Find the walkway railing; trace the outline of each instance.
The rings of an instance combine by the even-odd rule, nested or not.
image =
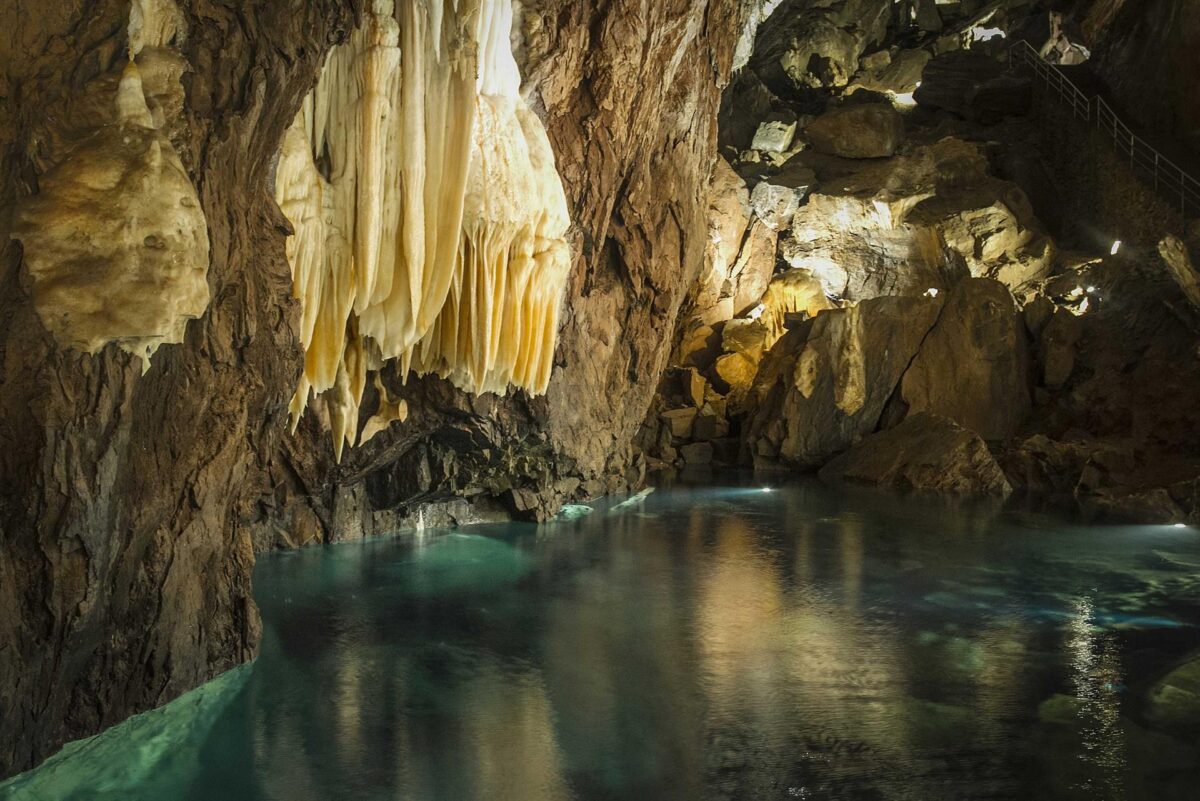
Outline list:
[[[1081,90],[1057,67],[1045,61],[1037,50],[1023,39],[1009,49],[1010,68],[1027,67],[1065,107],[1070,108],[1074,117],[1085,121],[1110,139],[1119,156],[1129,161],[1131,169],[1153,187],[1156,193],[1176,206],[1185,219],[1200,214],[1200,182],[1135,134],[1102,98],[1088,96]]]

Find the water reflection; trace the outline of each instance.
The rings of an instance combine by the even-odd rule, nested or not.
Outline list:
[[[901,502],[886,496],[846,494],[800,485],[762,494],[757,488],[660,492],[616,514],[596,513],[554,526],[494,528],[412,542],[378,542],[281,556],[263,562],[256,580],[266,628],[263,654],[235,698],[209,710],[208,723],[170,743],[180,769],[126,783],[121,799],[519,799],[832,798],[843,799],[1037,798],[1189,798],[1199,776],[1194,745],[1146,728],[1130,693],[1198,644],[1200,543],[1190,531],[1073,529],[1055,521],[1001,516],[995,506]],[[88,769],[86,754],[64,760],[83,776]],[[126,759],[144,746],[126,734]]]

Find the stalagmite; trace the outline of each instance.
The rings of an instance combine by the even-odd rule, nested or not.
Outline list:
[[[129,62],[124,69],[111,104],[112,119],[80,135],[61,160],[39,178],[39,192],[18,207],[13,236],[22,242],[26,267],[31,278],[34,307],[46,328],[62,343],[94,354],[110,341],[143,358],[143,370],[160,344],[182,342],[187,321],[201,316],[210,301],[207,280],[209,246],[206,222],[194,186],[162,127],[181,105],[182,89],[177,80],[182,70],[179,57],[163,47],[180,34],[179,10],[168,0],[135,0],[129,18]]]
[[[545,130],[520,96],[520,73],[511,51],[512,7],[508,0],[374,1],[360,28],[330,55],[316,88],[304,103],[283,143],[276,180],[276,198],[295,230],[287,245],[296,295],[303,303],[301,338],[306,351],[305,370],[291,408],[295,424],[315,393],[328,405],[336,452],[355,442],[368,353],[398,361],[400,372],[437,373],[470,392],[506,392],[510,385],[541,394],[549,383],[561,301],[571,257],[564,237],[569,225],[566,201]],[[373,419],[373,434],[384,423]]]

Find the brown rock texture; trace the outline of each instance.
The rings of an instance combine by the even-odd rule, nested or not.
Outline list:
[[[873,435],[854,448],[829,462],[820,472],[821,479],[876,486],[895,490],[1007,496],[1012,491],[1004,473],[981,438],[948,419],[935,415],[923,413],[909,418],[894,428]]]
[[[551,140],[571,206],[575,255],[552,384],[544,398],[469,396],[436,379],[407,382],[391,372],[383,377],[392,403],[406,400],[410,418],[380,432],[334,470],[327,430],[310,414],[295,437],[286,435],[286,406],[302,365],[284,246],[287,225],[271,198],[270,176],[281,139],[329,48],[352,29],[361,4],[331,0],[232,7],[207,0],[181,3],[187,22],[184,122],[171,136],[199,195],[209,225],[211,305],[180,345],[163,347],[145,377],[134,358],[110,346],[92,357],[56,346],[33,312],[20,247],[9,240],[9,206],[36,190],[46,164],[39,149],[123,64],[125,3],[59,1],[0,9],[0,207],[0,361],[0,776],[28,768],[62,744],[167,700],[255,654],[259,625],[248,587],[255,544],[361,535],[372,507],[390,512],[416,502],[476,493],[503,498],[514,514],[537,518],[552,513],[564,497],[622,487],[640,478],[627,444],[644,416],[667,357],[678,306],[703,264],[716,115],[743,9],[735,0],[602,1],[534,0],[522,4],[523,68]]]
[[[901,382],[901,396],[912,414],[928,411],[948,417],[986,439],[1000,439],[1014,435],[1031,410],[1030,381],[1030,361],[1023,323],[1008,289],[997,281],[979,278],[961,281],[949,293],[938,321]]]
[[[886,405],[937,319],[943,302],[934,298],[884,297],[864,301],[853,308],[821,312],[809,325],[790,332],[774,346],[761,365],[753,391],[752,413],[746,427],[746,441],[752,458],[760,462],[788,464],[804,468],[816,468],[877,429]]]

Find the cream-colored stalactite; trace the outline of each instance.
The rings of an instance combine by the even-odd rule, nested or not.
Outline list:
[[[305,371],[291,407],[295,424],[314,395],[327,405],[338,458],[344,444],[354,445],[368,353],[399,361],[400,371],[437,372],[469,392],[505,392],[511,384],[540,394],[548,384],[570,254],[564,238],[569,224],[566,201],[546,132],[520,96],[520,74],[511,51],[512,5],[506,0],[375,0],[361,27],[331,53],[321,77],[284,140],[276,180],[276,197],[295,230],[286,247],[296,294],[304,306],[300,335],[306,351]],[[372,436],[381,428],[383,408],[372,420]]]
[[[161,0],[155,3],[136,2],[130,21],[130,54],[139,56],[125,67],[112,103],[112,121],[81,137],[64,159],[39,178],[39,192],[22,203],[16,213],[13,236],[23,243],[25,263],[31,279],[34,308],[50,333],[61,343],[92,353],[111,342],[143,358],[143,370],[159,345],[182,342],[187,322],[202,315],[210,301],[207,280],[209,245],[206,223],[195,189],[162,126],[164,110],[179,104],[183,89],[178,86],[179,60],[161,47],[179,36],[175,5]],[[146,71],[139,69],[145,53]]]

